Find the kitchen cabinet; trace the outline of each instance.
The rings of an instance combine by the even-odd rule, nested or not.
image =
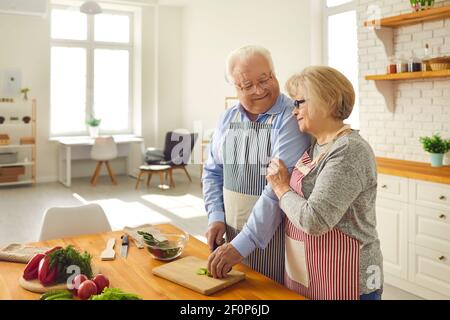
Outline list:
[[[0,134],[9,138],[0,144],[0,153],[17,154],[16,160],[12,162],[0,163],[0,186],[6,186],[36,184],[36,99],[31,100],[0,103],[0,116],[2,120],[0,123]],[[22,174],[22,178],[17,177]]]
[[[384,272],[386,272],[402,279],[407,279],[407,256],[408,235],[407,222],[407,205],[403,202],[386,199],[379,199],[377,202],[377,226],[384,263]]]
[[[430,299],[450,299],[450,184],[437,183],[396,176],[387,174],[379,174],[378,181],[377,206],[377,225],[384,261],[385,282],[422,297]],[[379,164],[379,171],[387,170]],[[393,168],[389,168],[392,172],[396,172]]]

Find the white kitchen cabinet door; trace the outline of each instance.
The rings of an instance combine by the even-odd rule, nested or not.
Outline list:
[[[376,212],[377,210],[377,230],[379,235],[384,263],[384,272],[406,280],[408,276],[408,272],[407,268],[408,264],[407,260],[408,256],[408,238],[407,217],[408,207],[406,203],[383,198],[379,197],[377,200]]]
[[[408,179],[404,178],[391,176],[390,175],[378,174],[377,192],[378,196],[385,199],[397,200],[403,202],[408,202]]]
[[[427,248],[445,252],[450,254],[450,209],[437,209],[411,205],[409,206],[410,212],[409,219],[410,231],[409,238],[410,242]]]
[[[416,284],[443,295],[441,299],[448,299],[450,296],[450,255],[442,252],[426,248],[412,244],[410,244],[410,268],[409,266],[410,274],[410,280]]]
[[[445,184],[434,183],[416,180],[410,180],[409,184],[410,192],[410,201],[415,204],[420,206],[433,208],[440,209],[450,209],[450,186]]]

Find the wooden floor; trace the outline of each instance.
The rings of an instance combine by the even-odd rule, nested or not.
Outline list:
[[[37,241],[42,217],[47,208],[57,206],[71,206],[86,203],[98,203],[103,207],[114,230],[120,230],[127,226],[133,226],[146,223],[171,223],[180,228],[185,230],[200,240],[205,242],[204,234],[207,226],[207,220],[202,197],[202,192],[198,177],[192,177],[194,182],[190,183],[184,173],[175,171],[174,176],[176,188],[163,191],[157,188],[157,179],[151,183],[148,189],[143,182],[139,190],[135,189],[136,180],[125,176],[117,176],[118,185],[113,186],[108,176],[100,176],[96,187],[91,186],[89,178],[83,178],[73,179],[71,188],[67,188],[56,182],[39,184],[33,187],[0,188],[0,246],[15,242],[28,242]],[[420,299],[420,298],[386,284],[383,299],[388,300],[399,300]]]

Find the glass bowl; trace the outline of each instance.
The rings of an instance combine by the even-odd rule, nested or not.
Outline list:
[[[150,253],[152,257],[159,260],[168,261],[172,260],[176,258],[181,255],[187,243],[189,238],[189,234],[182,232],[184,233],[162,234],[157,234],[154,238],[158,241],[150,241],[145,238],[142,239],[146,248]]]

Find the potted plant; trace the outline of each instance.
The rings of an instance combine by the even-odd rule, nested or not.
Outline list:
[[[98,119],[92,116],[92,117],[87,120],[86,123],[88,126],[90,134],[91,137],[94,138],[98,137],[99,131],[99,126],[101,122],[101,119]]]
[[[28,99],[28,92],[31,90],[28,88],[22,88],[20,92],[24,95],[23,98],[26,102]]]
[[[435,2],[435,0],[410,0],[410,2],[412,10],[417,12],[418,11],[429,9],[433,7]]]
[[[433,167],[441,167],[443,164],[443,160],[444,154],[450,150],[450,139],[446,140],[441,138],[437,132],[430,137],[420,137],[420,142],[422,143],[424,150],[430,153],[431,165]]]

